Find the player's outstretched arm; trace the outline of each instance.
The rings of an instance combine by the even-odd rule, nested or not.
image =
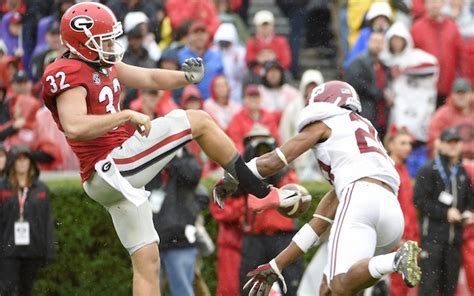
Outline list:
[[[317,121],[304,127],[298,134],[287,141],[279,148],[280,152],[275,150],[261,156],[256,159],[256,164],[257,170],[260,176],[265,177],[275,174],[286,165],[285,162],[290,163],[306,151],[312,148],[317,143],[328,139],[331,133],[331,129],[321,121]]]
[[[117,73],[119,81],[129,87],[140,89],[145,89],[149,88],[154,89],[172,89],[179,88],[191,83],[199,83],[202,79],[204,75],[204,66],[202,60],[199,58],[192,58],[185,61],[182,66],[183,71],[179,71],[163,69],[151,69],[134,66],[121,62],[116,65]]]
[[[119,126],[128,121],[132,122],[143,135],[147,136],[151,127],[150,118],[146,115],[130,110],[124,110],[119,112],[102,115],[93,115],[87,114],[87,109],[86,98],[87,94],[86,89],[81,86],[66,91],[59,95],[56,100],[59,119],[63,130],[65,134],[69,139],[78,140],[90,140],[98,137]]]
[[[284,290],[286,290],[286,284],[281,273],[283,269],[292,263],[318,241],[320,236],[328,230],[335,216],[337,208],[339,202],[334,189],[330,189],[321,200],[311,220],[301,228],[293,238],[291,243],[278,255],[268,263],[261,265],[254,270],[250,272],[246,275],[252,278],[244,285],[244,289],[250,288],[249,295],[268,295],[272,285],[275,281],[280,280],[283,282]]]

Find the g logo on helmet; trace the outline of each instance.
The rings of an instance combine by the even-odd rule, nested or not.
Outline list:
[[[71,28],[75,31],[80,32],[86,31],[84,30],[87,29],[89,30],[94,24],[94,22],[92,18],[88,16],[82,15],[81,16],[77,16],[72,19],[70,23]]]

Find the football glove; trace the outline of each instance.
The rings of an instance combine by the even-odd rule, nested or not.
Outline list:
[[[267,296],[269,293],[274,282],[280,279],[283,285],[283,291],[286,295],[287,289],[286,283],[283,276],[279,270],[274,259],[273,258],[270,262],[259,266],[254,270],[248,273],[247,276],[252,278],[244,285],[243,289],[245,290],[250,287],[249,296],[257,295],[260,296]]]
[[[212,192],[213,200],[220,208],[224,208],[224,200],[234,193],[237,190],[239,182],[231,175],[225,171],[224,176],[224,177],[217,181],[213,188]]]
[[[302,196],[296,191],[291,190],[281,189],[271,186],[269,194],[263,198],[259,198],[251,194],[248,195],[248,208],[255,212],[260,212],[269,209],[275,209],[279,207],[284,207],[282,208],[290,207],[294,205],[299,202]]]
[[[190,58],[186,59],[182,65],[182,69],[188,82],[195,84],[199,83],[203,78],[204,74],[204,67],[202,59],[198,57],[199,58]]]

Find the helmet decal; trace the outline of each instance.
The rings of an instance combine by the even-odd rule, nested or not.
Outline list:
[[[77,32],[82,32],[86,30],[87,29],[88,30],[92,28],[94,24],[94,20],[90,17],[85,15],[75,16],[70,22],[70,25],[73,30]]]

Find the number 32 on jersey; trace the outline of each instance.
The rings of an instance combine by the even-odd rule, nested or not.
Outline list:
[[[113,90],[107,85],[103,86],[99,94],[99,103],[107,102],[106,108],[106,112],[111,113],[115,113],[120,110],[119,104],[116,111],[114,104],[114,93],[118,93],[120,90],[120,84],[117,78],[113,78]],[[70,87],[70,84],[66,83],[66,73],[62,72],[58,72],[54,75],[49,75],[45,78],[49,83],[51,88],[50,90],[53,94],[60,90],[66,89],[66,88]]]

